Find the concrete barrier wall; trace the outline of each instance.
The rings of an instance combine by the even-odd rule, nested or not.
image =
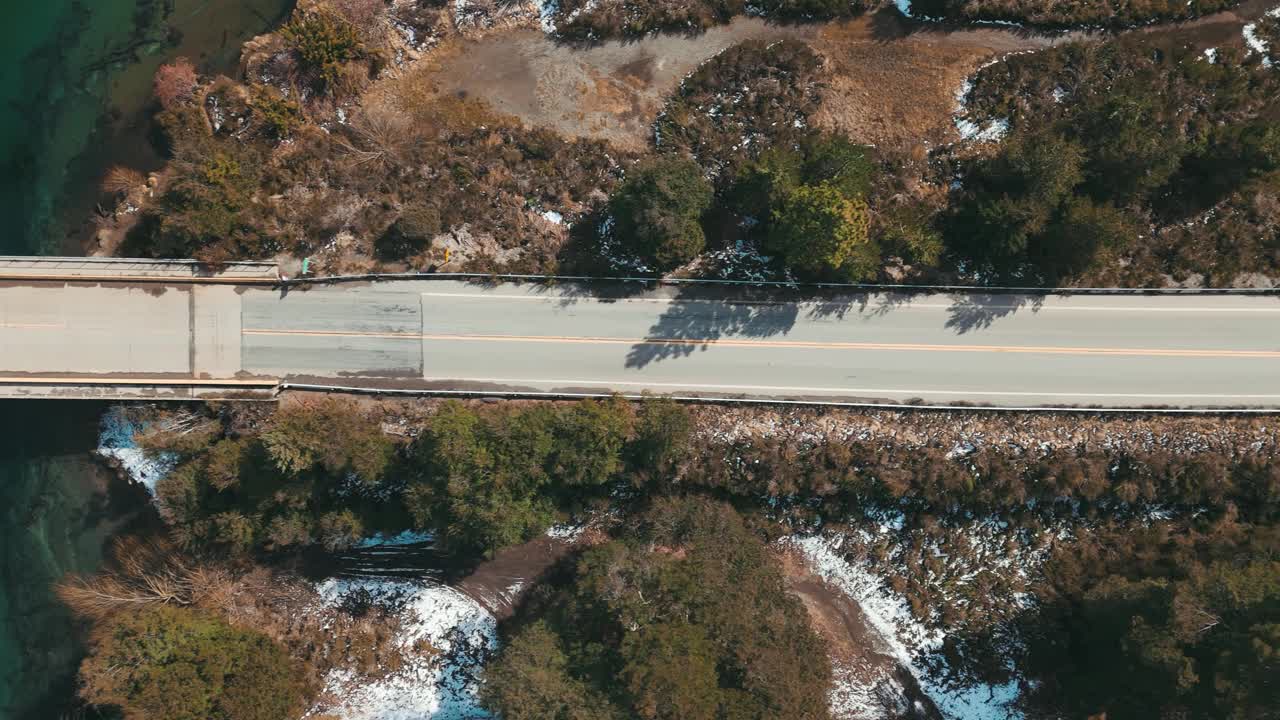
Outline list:
[[[76,280],[143,281],[188,281],[214,283],[240,283],[251,284],[278,282],[277,264],[268,262],[235,262],[216,267],[208,266],[193,260],[165,260],[112,258],[0,256],[0,280]]]

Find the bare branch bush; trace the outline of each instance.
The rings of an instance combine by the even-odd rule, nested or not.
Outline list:
[[[337,144],[348,153],[353,164],[358,167],[371,167],[384,170],[390,170],[406,166],[411,158],[412,149],[419,138],[419,133],[408,115],[398,110],[383,106],[372,106],[361,110],[351,121],[349,128],[350,139],[338,137]]]
[[[102,188],[104,192],[121,197],[129,195],[145,185],[146,180],[142,173],[133,169],[117,165],[110,168],[103,179]]]
[[[184,455],[194,455],[208,448],[215,440],[222,430],[220,421],[202,412],[183,409],[174,411],[164,411],[153,415],[140,431],[136,432],[134,440],[140,448],[153,452],[169,451]]]
[[[69,576],[54,588],[58,596],[76,615],[97,619],[132,608],[161,604],[194,605],[209,597],[226,591],[226,586],[233,582],[228,573],[223,569],[193,561],[183,556],[168,542],[125,536],[114,541],[110,554],[111,561],[108,568],[92,576]]]

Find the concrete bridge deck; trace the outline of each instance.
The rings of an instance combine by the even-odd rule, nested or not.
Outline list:
[[[238,266],[243,282],[186,265],[86,264],[82,275],[70,261],[56,273],[20,276],[0,262],[0,397],[198,397],[271,394],[282,382],[400,390],[586,394],[647,392],[693,397],[944,404],[961,402],[1013,407],[1073,407],[1280,408],[1280,296],[1096,296],[960,294],[860,294],[799,302],[742,291],[663,288],[602,296],[578,285],[476,284],[443,279],[276,286],[273,266]]]

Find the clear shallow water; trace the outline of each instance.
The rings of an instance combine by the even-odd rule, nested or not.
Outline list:
[[[0,254],[80,254],[93,229],[89,223],[101,176],[114,163],[150,172],[164,162],[149,145],[151,76],[160,64],[180,55],[190,58],[206,73],[234,73],[241,43],[273,26],[293,6],[293,0],[46,0],[36,3],[7,3],[0,28],[0,212],[7,226],[0,234]],[[74,672],[81,650],[74,624],[52,594],[52,585],[67,572],[90,572],[100,564],[104,542],[146,503],[146,490],[120,481],[90,455],[98,443],[99,421],[106,406],[62,401],[0,402],[0,720],[57,717],[74,692]]]
[[[0,27],[0,209],[8,227],[0,235],[0,254],[80,254],[80,247],[93,233],[88,221],[97,197],[95,189],[106,168],[118,162],[148,172],[163,162],[145,140],[149,129],[150,80],[157,66],[179,55],[191,58],[205,73],[233,72],[241,42],[269,28],[291,8],[294,0],[46,0],[11,8]]]
[[[98,420],[105,407],[98,403],[50,401],[0,401],[0,720],[54,716],[73,691],[73,674],[80,652],[74,624],[53,596],[53,584],[67,572],[90,572],[99,565],[105,540],[146,506],[146,492],[121,482],[90,454],[98,442]]]

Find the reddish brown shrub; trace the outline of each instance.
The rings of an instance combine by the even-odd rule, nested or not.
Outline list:
[[[154,92],[161,105],[166,109],[172,109],[191,99],[198,82],[197,74],[194,65],[185,58],[178,58],[171,63],[160,65],[154,77]]]

